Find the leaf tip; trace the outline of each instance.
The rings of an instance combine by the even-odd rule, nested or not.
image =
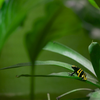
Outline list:
[[[19,78],[20,76],[21,75],[16,75],[16,78]]]
[[[100,10],[100,6],[98,2],[96,1],[98,0],[88,0],[90,3],[92,5],[99,10]]]
[[[99,42],[93,42],[93,39],[90,45],[89,44],[89,49],[99,44],[97,43]]]

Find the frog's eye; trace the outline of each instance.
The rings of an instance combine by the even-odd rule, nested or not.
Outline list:
[[[72,65],[72,67],[76,67],[78,66]]]

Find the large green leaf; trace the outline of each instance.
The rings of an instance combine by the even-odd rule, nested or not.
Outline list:
[[[34,27],[33,28],[30,32],[28,32],[25,39],[26,43],[26,47],[29,55],[29,57],[32,63],[31,72],[32,76],[34,73],[34,65],[35,61],[37,58],[39,54],[42,49],[47,43],[48,42],[53,39],[60,37],[64,35],[69,34],[79,29],[80,29],[81,25],[74,13],[69,9],[65,7],[61,0],[54,0],[45,5],[45,15],[43,17],[36,19],[38,20],[34,23],[33,24]],[[33,87],[32,89],[33,85],[33,78],[31,78],[31,95],[33,95],[33,91],[32,93]]]
[[[92,42],[89,46],[89,51],[92,64],[96,74],[100,82],[100,45],[96,42]]]
[[[5,42],[9,36],[22,22],[28,14],[31,9],[31,8],[36,7],[36,5],[44,1],[47,1],[45,0],[5,0],[5,1],[1,9],[0,10],[0,52]]]
[[[35,65],[55,65],[61,67],[68,69],[66,70],[75,71],[71,68],[71,64],[66,63],[58,61],[35,61]],[[27,63],[21,63],[10,66],[2,68],[0,70],[9,69],[22,67],[27,66],[31,66],[33,65],[29,62]],[[98,80],[86,72],[85,72],[87,76],[86,76],[88,80],[92,81],[93,82],[98,82]]]
[[[46,6],[45,11],[45,16],[37,20],[34,24],[34,26],[33,30],[29,32],[26,36],[26,44],[30,58],[33,63],[35,58],[36,59],[38,54],[46,44],[49,41],[56,38],[60,37],[64,35],[69,34],[77,30],[78,29],[80,29],[81,25],[77,18],[72,11],[64,6],[60,0],[53,0],[53,1],[48,3],[48,4],[44,5]]]
[[[81,55],[77,52],[68,47],[58,43],[54,42],[49,42],[44,48],[44,50],[52,51],[53,52],[58,53],[62,55],[66,56],[76,61],[82,65],[90,71],[95,75],[96,75],[92,66],[91,62],[87,59]]]
[[[67,78],[81,80],[79,81],[85,82],[89,84],[91,84],[95,86],[100,88],[100,84],[97,83],[89,80],[88,79],[85,81],[83,80],[75,74],[72,76],[70,76],[70,72],[61,72],[57,73],[53,73],[48,75],[32,75],[24,74],[15,76],[18,77],[58,77]]]

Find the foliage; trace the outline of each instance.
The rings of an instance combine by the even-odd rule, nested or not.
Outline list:
[[[75,79],[86,83],[91,84],[99,88],[100,88],[100,84],[98,82],[100,81],[100,77],[99,72],[100,74],[99,66],[100,68],[99,62],[100,52],[100,48],[98,44],[93,42],[90,46],[89,49],[91,60],[91,62],[87,59],[75,51],[68,47],[58,43],[52,42],[48,42],[50,41],[63,36],[68,35],[75,32],[79,30],[82,26],[79,19],[77,17],[73,11],[66,7],[65,6],[62,0],[33,0],[8,0],[2,1],[4,0],[0,1],[0,8],[1,6],[0,13],[0,52],[2,49],[4,44],[10,35],[20,26],[21,26],[21,30],[22,29],[26,28],[25,35],[25,44],[31,63],[22,63],[4,68],[0,69],[8,69],[22,67],[27,66],[31,66],[31,75],[25,74],[19,75],[16,77],[31,77],[31,86],[30,90],[31,100],[33,99],[33,89],[34,91],[33,84],[33,77],[62,77]],[[85,71],[87,74],[87,80],[85,81],[75,75],[71,76],[68,74],[73,71],[71,67],[72,64],[68,64],[63,62],[55,61],[36,61],[36,60],[40,53],[43,48],[46,50],[54,52],[65,56],[70,58],[74,60],[83,66],[91,72],[89,74]],[[54,65],[62,67],[70,71],[70,72],[64,72],[54,73],[47,75],[34,75],[34,65]],[[28,20],[28,15],[32,9],[34,15],[35,16],[30,19],[31,27],[29,31],[23,24],[24,23]],[[92,0],[88,0],[97,8],[99,8],[96,3]],[[42,6],[41,12],[43,13],[36,14],[37,10],[37,9]],[[73,90],[70,92],[65,93],[68,94],[72,92],[73,91],[84,90],[84,89],[79,89]],[[85,90],[90,90],[92,89],[86,89],[86,87]],[[94,92],[93,97],[96,92]]]
[[[95,92],[93,92],[87,95],[90,96],[90,100],[99,100],[100,99],[100,95],[98,94],[100,94],[100,90],[99,89],[95,89]]]
[[[98,43],[96,42],[92,42],[90,46],[89,47],[89,51],[92,64],[94,69],[99,81],[100,81],[100,47]]]
[[[76,31],[81,28],[81,26],[80,22],[73,12],[73,11],[68,8],[64,5],[62,0],[33,0],[20,0],[5,0],[0,10],[0,51],[1,51],[5,43],[11,34],[13,34],[16,29],[18,29],[19,26],[21,30],[26,29],[25,32],[25,43],[29,56],[29,60],[30,58],[32,66],[31,69],[31,74],[35,73],[34,72],[34,63],[41,50],[49,41],[54,39]],[[29,16],[28,15],[31,11],[32,10],[34,14],[30,20],[30,23],[28,23],[28,25],[26,25],[26,21],[27,21]],[[33,77],[31,80],[31,99],[33,99]],[[42,13],[37,14],[35,13],[39,10],[37,9],[41,9],[41,11]],[[30,30],[27,28],[25,27],[29,25],[29,24],[32,24],[29,26],[31,26]],[[42,10],[40,7],[42,6]],[[75,23],[75,27],[74,25]],[[73,26],[73,30],[72,28]]]
[[[100,2],[99,4],[98,0],[88,0],[93,6],[99,9],[100,5]]]
[[[1,8],[4,1],[5,0],[0,0],[0,8]]]
[[[70,72],[64,72],[54,73],[47,75],[31,75],[25,74],[19,75],[16,77],[60,77],[71,78],[76,79],[80,81],[85,82],[89,84],[95,85],[96,87],[100,88],[100,84],[98,83],[100,78],[99,77],[100,70],[98,69],[99,67],[99,55],[100,51],[99,48],[99,44],[96,42],[92,42],[89,47],[90,56],[92,60],[91,61],[93,65],[93,68],[90,62],[89,60],[88,60],[84,57],[75,51],[68,47],[58,43],[54,42],[51,42],[47,44],[44,48],[46,50],[47,50],[63,55],[67,57],[69,57],[75,60],[75,61],[79,61],[77,60],[81,59],[78,63],[82,64],[86,69],[89,69],[89,66],[91,70],[90,70],[92,74],[87,73],[87,72],[86,71],[84,72],[88,74],[87,75],[87,79],[88,80],[84,81],[79,77],[77,77],[77,75],[70,76]],[[35,65],[56,65],[62,67],[71,71],[73,71],[71,67],[71,64],[63,63],[64,62],[52,61],[37,61],[36,60]],[[15,65],[4,68],[1,69],[8,69],[20,67],[24,66],[31,65],[31,63],[22,63]],[[72,92],[68,92],[66,93],[61,95],[59,98],[62,97],[67,94],[71,93]],[[84,90],[82,89],[78,89],[74,90],[71,90],[75,92],[75,91]],[[84,89],[87,90],[93,91],[92,89]],[[85,66],[88,64],[89,64],[91,65]],[[94,76],[95,74],[95,78]],[[98,63],[95,63],[96,62]]]

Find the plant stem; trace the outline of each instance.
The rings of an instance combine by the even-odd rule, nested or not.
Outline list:
[[[50,95],[51,94],[47,93],[47,97],[48,99],[46,100],[50,100]]]
[[[34,77],[31,77],[30,80],[30,100],[34,100]],[[34,68],[32,64],[31,69],[31,75],[34,75]]]

